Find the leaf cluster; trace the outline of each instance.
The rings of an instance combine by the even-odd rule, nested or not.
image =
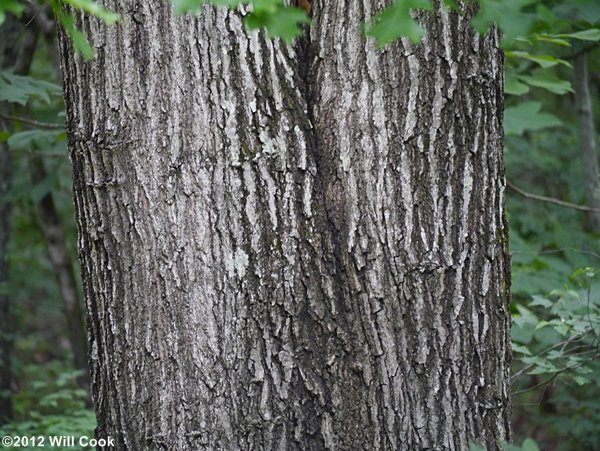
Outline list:
[[[89,394],[77,386],[76,379],[81,376],[81,370],[72,370],[68,364],[57,360],[44,364],[30,364],[21,369],[21,377],[27,381],[23,389],[13,396],[13,402],[15,419],[0,427],[0,436],[24,436],[28,437],[49,436],[74,436],[76,443],[78,437],[93,437],[96,424],[94,412],[85,405]],[[63,451],[77,449],[69,447]],[[52,449],[63,450],[56,447]]]

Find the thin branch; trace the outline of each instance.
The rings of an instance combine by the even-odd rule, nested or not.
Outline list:
[[[509,189],[525,198],[550,203],[564,207],[574,209],[581,211],[590,212],[599,212],[600,209],[584,206],[568,202],[558,199],[550,197],[539,195],[525,191],[519,188],[507,179],[506,182]]]
[[[581,332],[546,348],[533,355],[532,357],[538,357],[556,348],[563,347],[569,344],[577,341],[584,337],[588,333],[590,332],[586,326],[586,329]],[[532,363],[527,365],[526,365],[514,374],[511,377],[511,384],[514,384],[519,377],[524,373],[528,371],[536,365]]]
[[[55,22],[52,17],[53,16],[49,5],[37,5],[33,3],[30,3],[27,8],[25,18],[27,21],[24,26],[29,27],[33,22],[45,37],[55,34]]]
[[[600,254],[595,252],[582,249],[580,249],[572,247],[564,247],[554,250],[541,251],[540,250],[539,255],[549,255],[562,252],[569,251],[576,252],[581,254],[590,255],[596,258],[600,259]]]
[[[64,129],[64,125],[37,121],[36,120],[28,119],[23,117],[9,116],[0,114],[0,118],[19,122],[25,124],[41,128],[52,129]]]
[[[600,260],[600,254],[595,252],[572,247],[561,247],[561,248],[549,250],[541,251],[533,251],[513,250],[511,254],[535,255],[550,255],[555,254],[562,253],[566,251],[570,251],[578,253],[592,256]]]
[[[579,363],[579,364],[564,368],[559,370],[552,374],[552,376],[547,379],[540,382],[532,386],[522,390],[512,393],[512,396],[519,396],[526,393],[534,390],[540,387],[550,383],[554,380],[561,374],[572,369],[575,369],[581,366],[583,362]]]
[[[595,356],[587,360],[558,370],[549,378],[530,387],[513,393],[512,396],[518,396],[550,383],[551,383],[560,375],[565,372],[570,371],[576,369],[589,362],[595,359]]]
[[[51,157],[64,158],[68,157],[68,153],[64,152],[44,151],[32,150],[20,149],[18,150],[14,150],[11,152],[32,155],[36,155],[44,158]]]

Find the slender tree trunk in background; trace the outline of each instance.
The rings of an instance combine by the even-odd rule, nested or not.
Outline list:
[[[63,35],[61,44],[81,260],[90,334],[92,386],[100,437],[114,436],[120,449],[341,449],[466,449],[472,440],[494,449],[509,437],[509,265],[506,236],[502,150],[503,64],[496,31],[482,39],[468,27],[468,19],[441,10],[422,18],[430,37],[419,47],[397,42],[382,51],[359,35],[361,23],[375,12],[373,0],[313,2],[313,27],[294,49],[245,30],[238,13],[205,6],[199,18],[174,17],[164,1],[106,1],[125,17],[121,27],[109,27],[88,18],[82,22],[99,56],[87,64],[77,57]]]
[[[61,294],[65,316],[65,320],[69,342],[73,353],[74,366],[85,371],[84,375],[78,379],[80,385],[87,388],[89,383],[87,353],[87,341],[82,304],[75,275],[73,262],[67,246],[62,222],[53,199],[52,193],[48,193],[37,202],[38,223],[45,241],[52,266]],[[42,157],[33,156],[30,163],[30,168],[33,182],[37,184],[46,179],[47,175]]]
[[[65,321],[69,343],[73,354],[73,361],[75,368],[86,371],[78,380],[80,386],[87,389],[89,385],[89,374],[87,356],[87,339],[82,301],[74,270],[74,263],[68,248],[64,231],[64,225],[57,210],[52,193],[48,193],[36,203],[38,224],[44,240],[61,295],[65,317]],[[57,33],[55,21],[51,19],[52,12],[49,6],[29,5],[29,12],[32,22],[48,48],[49,57],[53,63],[58,79],[61,75],[59,57],[56,43]],[[33,183],[40,184],[47,176],[43,158],[37,155],[31,157],[29,166]]]
[[[592,230],[597,233],[600,233],[600,177],[598,165],[598,158],[596,146],[596,137],[589,84],[589,74],[587,62],[587,53],[582,53],[575,58],[574,71],[574,85],[576,96],[576,100],[579,117],[579,127],[580,145],[582,156],[582,161],[586,198],[589,206],[599,210],[594,212],[589,212],[589,220]]]
[[[5,423],[12,417],[12,403],[11,390],[12,372],[11,368],[12,336],[14,332],[12,326],[10,294],[5,286],[9,279],[9,268],[7,252],[10,230],[11,204],[4,198],[10,191],[12,179],[12,159],[6,140],[0,140],[0,425]],[[36,42],[36,35],[33,31],[26,29],[20,21],[13,16],[9,14],[0,28],[0,70],[10,70],[19,75],[23,75],[29,72]],[[0,102],[0,123],[0,132],[10,131],[12,127],[11,122],[5,118],[11,114],[11,106],[4,102]]]
[[[11,382],[12,378],[11,362],[12,336],[10,300],[6,284],[9,279],[9,270],[7,250],[10,228],[10,215],[11,205],[4,198],[11,188],[11,160],[7,142],[0,142],[0,425],[5,424],[12,416]],[[0,131],[7,131],[9,124],[7,120],[0,118]],[[0,105],[0,113],[4,114],[7,109],[4,105]],[[5,31],[0,27],[0,32]]]

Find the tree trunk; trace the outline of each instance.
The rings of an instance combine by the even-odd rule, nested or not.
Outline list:
[[[7,143],[4,138],[0,143],[0,425],[4,424],[9,421],[12,416],[12,368],[11,361],[13,337],[14,332],[11,311],[11,295],[7,284],[9,280],[9,265],[7,252],[10,235],[11,204],[6,198],[11,189],[12,181],[12,157]],[[37,40],[36,32],[26,28],[13,14],[7,14],[4,22],[0,27],[0,71],[10,70],[19,75],[28,74]],[[0,132],[7,132],[12,131],[12,124],[8,118],[12,112],[12,106],[6,102],[0,102]]]
[[[12,328],[10,298],[7,287],[9,279],[9,268],[7,251],[10,234],[10,226],[11,204],[3,198],[8,194],[12,183],[11,164],[11,156],[6,142],[0,142],[0,426],[9,421],[12,416],[12,367],[11,363],[12,345]],[[10,123],[6,119],[0,118],[0,131],[7,131]],[[0,105],[0,114],[4,113],[9,109],[4,105]]]
[[[576,97],[576,101],[579,117],[579,132],[583,171],[583,181],[588,205],[598,211],[589,212],[588,217],[591,229],[596,233],[600,233],[600,182],[596,142],[597,136],[595,130],[589,84],[589,74],[586,53],[582,53],[575,58],[574,71],[574,85]]]
[[[375,13],[374,0],[313,2],[313,22],[308,35],[293,48],[245,30],[239,13],[204,6],[199,18],[175,17],[163,1],[106,2],[125,16],[121,27],[109,27],[88,18],[82,22],[99,54],[94,62],[82,62],[63,35],[61,45],[81,258],[90,336],[92,389],[98,420],[98,437],[115,436],[119,449],[339,449],[408,449],[465,450],[470,442],[482,442],[491,450],[509,438],[509,263],[507,251],[502,150],[503,66],[496,30],[483,39],[468,27],[468,18],[439,9],[421,18],[430,35],[420,47],[401,41],[381,50],[360,35],[361,22]]]
[[[73,362],[76,368],[85,372],[78,379],[79,385],[85,389],[89,388],[86,331],[84,323],[84,314],[74,269],[74,263],[69,251],[62,221],[56,207],[52,193],[48,191],[36,204],[38,223],[47,248],[49,256],[62,298],[67,334],[73,355]],[[29,166],[33,183],[38,184],[48,177],[42,156],[35,155],[31,157]]]

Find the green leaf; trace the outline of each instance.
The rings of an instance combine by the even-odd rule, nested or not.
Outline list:
[[[257,9],[245,18],[245,22],[249,29],[265,28],[269,36],[273,38],[282,38],[286,43],[290,44],[294,39],[302,34],[302,30],[298,24],[311,22],[308,16],[303,10],[298,8],[286,7],[278,7],[274,10],[270,10],[270,6],[266,5],[261,9]]]
[[[598,269],[591,267],[583,267],[577,269],[570,275],[570,279],[575,281],[585,288],[588,288],[590,280],[594,278],[598,273]]]
[[[561,358],[564,357],[564,352],[561,350],[552,350],[547,353],[547,358],[550,360],[556,360]]]
[[[524,451],[540,451],[538,446],[536,442],[532,439],[528,438],[523,441],[523,442],[521,446],[521,450]]]
[[[541,33],[543,34],[535,34],[534,37],[537,41],[550,43],[566,47],[570,47],[571,46],[570,42],[564,39],[557,37],[557,35],[551,34]]]
[[[65,31],[71,39],[76,51],[83,56],[84,60],[92,60],[95,56],[94,51],[83,33],[76,28],[73,16],[65,12],[60,4],[59,0],[48,0],[59,22],[63,27]]]
[[[557,34],[556,37],[562,38],[575,39],[587,41],[600,41],[600,29],[594,28],[584,30],[577,32],[565,34]]]
[[[0,72],[0,101],[4,101],[18,103],[25,106],[30,98],[38,98],[50,105],[52,95],[61,95],[62,89],[60,86],[43,80],[39,80],[26,76],[21,76],[6,72]]]
[[[176,14],[188,13],[199,14],[202,5],[207,3],[216,6],[225,6],[231,9],[237,8],[240,4],[252,4],[252,11],[244,19],[246,26],[250,29],[257,29],[264,28],[271,38],[281,38],[289,44],[296,37],[302,34],[302,30],[299,24],[306,23],[311,23],[308,15],[301,9],[284,5],[283,0],[255,0],[251,2],[247,0],[171,0]]]
[[[418,43],[424,35],[426,31],[411,17],[411,11],[416,9],[431,10],[432,6],[430,0],[396,0],[393,4],[386,8],[378,15],[374,19],[372,24],[366,28],[366,35],[375,38],[380,48],[401,37],[406,37],[414,43]]]
[[[203,4],[204,3],[208,3],[217,6],[225,6],[231,9],[235,9],[236,8],[240,5],[242,4],[246,4],[251,3],[247,0],[201,0]],[[278,3],[282,4],[282,0],[275,0],[279,2]]]
[[[255,11],[261,11],[271,13],[275,13],[279,8],[283,6],[282,0],[253,0],[249,3],[251,3]]]
[[[572,378],[574,382],[581,386],[588,384],[590,381],[590,379],[579,375],[573,375]]]
[[[525,84],[520,82],[517,77],[511,74],[507,74],[505,80],[504,93],[514,95],[520,96],[518,95],[526,94],[531,89]]]
[[[524,306],[518,303],[516,306],[519,314],[514,314],[512,318],[513,326],[511,332],[513,342],[517,342],[523,344],[527,344],[531,342],[535,331],[535,326],[538,324],[539,320],[535,314]]]
[[[543,328],[547,326],[552,326],[553,329],[561,335],[564,336],[569,332],[570,328],[569,324],[562,320],[558,319],[554,319],[546,322],[545,320],[540,321],[536,327],[536,330]]]
[[[532,297],[533,301],[529,303],[529,307],[536,306],[542,306],[546,308],[551,308],[554,304],[553,302],[544,297],[537,295],[533,295]]]
[[[189,13],[197,15],[200,12],[202,4],[207,3],[203,0],[171,0],[174,12],[179,15],[185,13]]]
[[[538,329],[544,328],[542,327],[550,326],[551,324],[549,321],[543,320],[539,322],[536,327],[536,331]]]
[[[549,362],[545,360],[540,360],[536,362],[538,364],[532,370],[527,372],[527,374],[535,375],[536,374],[541,374],[556,373],[558,370],[558,368]],[[525,361],[525,359],[522,360]]]
[[[9,147],[14,151],[32,151],[36,150],[49,151],[62,151],[66,153],[66,135],[64,131],[52,131],[35,129],[37,130],[30,130],[13,134],[8,140]]]
[[[3,0],[0,3],[0,26],[4,22],[7,12],[12,14],[17,17],[21,17],[20,16],[24,10],[24,6],[22,2],[18,0]]]
[[[517,37],[513,38],[513,42],[517,43],[521,43],[526,44],[530,46],[533,46],[534,44],[530,37],[516,36]]]
[[[571,63],[555,57],[550,55],[536,55],[523,51],[505,51],[505,55],[510,58],[517,58],[526,60],[534,62],[543,68],[549,68],[561,64],[571,68]]]
[[[485,448],[479,444],[470,444],[469,447],[469,451],[485,451]]]
[[[547,29],[552,29],[556,23],[559,19],[554,11],[550,9],[544,4],[537,4],[536,7],[536,20],[543,22],[548,25]]]
[[[518,78],[531,86],[542,88],[559,95],[562,95],[573,91],[570,81],[560,79],[550,74],[544,74],[542,75],[519,75]]]
[[[519,353],[525,355],[532,355],[531,351],[526,347],[526,346],[513,343],[512,346],[513,353]]]
[[[520,323],[514,322],[511,330],[511,334],[513,341],[513,346],[515,342],[528,344],[532,341],[535,331],[534,325],[527,323]]]
[[[569,367],[575,367],[580,365],[585,359],[584,357],[576,355],[571,355],[573,356],[569,356],[566,362],[566,366]]]
[[[541,106],[541,102],[533,101],[528,102],[523,102],[514,107],[508,107],[505,111],[504,128],[506,134],[520,135],[524,132],[538,130],[549,127],[562,126],[562,122],[554,115],[540,112]]]
[[[459,5],[456,0],[444,0],[444,5],[448,8],[454,11],[460,11],[460,9]]]

